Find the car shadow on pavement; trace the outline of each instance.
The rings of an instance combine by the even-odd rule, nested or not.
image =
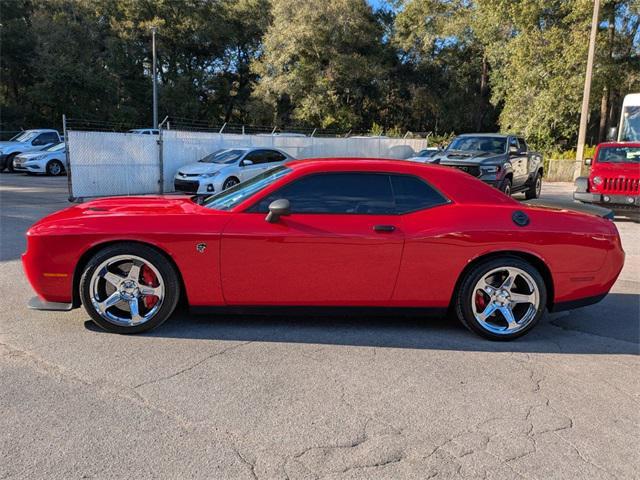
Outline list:
[[[466,330],[456,319],[445,317],[431,318],[402,314],[368,315],[352,313],[348,315],[311,315],[289,314],[240,315],[236,314],[192,315],[185,310],[178,310],[163,326],[142,336],[149,337],[184,339],[320,344],[352,346],[473,351],[607,354],[637,354],[639,350],[640,296],[631,294],[609,294],[601,304],[558,314],[546,315],[530,334],[511,342],[492,342],[479,337]],[[95,332],[102,331],[88,320],[85,328]]]

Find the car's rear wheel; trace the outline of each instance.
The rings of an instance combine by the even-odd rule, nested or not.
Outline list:
[[[543,315],[547,300],[547,290],[544,280],[538,270],[527,262],[517,257],[506,256],[479,263],[466,273],[457,292],[455,303],[457,316],[465,326],[475,333],[492,340],[509,340],[517,338],[529,332]]]
[[[62,163],[58,160],[53,160],[49,162],[48,161],[46,168],[47,174],[53,176],[58,176],[64,174],[64,167]]]
[[[505,195],[510,196],[511,196],[512,188],[512,182],[511,178],[507,177],[503,181],[500,187],[500,189]]]
[[[105,330],[116,333],[128,334],[151,330],[166,321],[175,309],[180,293],[180,283],[174,267],[161,253],[150,247],[134,243],[123,243],[104,248],[92,257],[84,268],[80,283],[80,297],[85,308],[95,323]]]
[[[226,179],[223,185],[222,189],[225,190],[234,186],[240,183],[239,179],[238,179],[234,177],[229,177],[231,178]]]
[[[530,187],[525,193],[525,199],[536,199],[540,197],[542,185],[542,175],[538,172],[534,181]]]

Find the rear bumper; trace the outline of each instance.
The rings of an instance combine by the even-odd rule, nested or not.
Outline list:
[[[552,312],[557,312],[575,309],[595,304],[599,302],[606,297],[607,293],[603,293],[605,294],[601,294],[569,301],[559,302],[553,305],[553,307],[549,310]]]

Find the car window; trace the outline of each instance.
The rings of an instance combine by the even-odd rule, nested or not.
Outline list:
[[[327,173],[307,176],[294,181],[269,195],[248,210],[252,212],[267,213],[269,204],[274,200],[283,198],[291,201],[291,213],[361,214],[395,214],[395,204],[393,198],[389,176],[385,174],[367,173]]]
[[[510,147],[514,147],[519,150],[519,146],[517,138],[513,137],[510,137],[509,140],[509,145]]]
[[[449,145],[446,150],[451,153],[456,151],[471,152],[483,152],[499,154],[506,151],[506,137],[474,136],[461,136],[455,138]]]
[[[640,163],[640,147],[615,146],[617,147],[600,147],[597,159],[597,163]]]
[[[274,162],[280,162],[286,159],[286,156],[284,155],[280,152],[273,150],[268,150],[270,151],[266,151],[265,157],[267,162],[269,163]]]
[[[268,157],[269,151],[265,150],[256,150],[251,152],[246,155],[245,160],[249,160],[253,162],[254,165],[262,164],[268,162]]]
[[[58,135],[52,132],[46,132],[48,133],[43,133],[41,134],[33,140],[32,145],[44,145],[52,143],[56,143],[60,141],[59,140]]]
[[[448,200],[436,190],[422,180],[416,177],[408,175],[391,175],[391,180],[396,206],[397,213],[403,214],[428,208],[448,203]]]
[[[518,138],[519,145],[520,147],[520,151],[525,152],[529,151],[528,150],[527,144],[523,138]]]

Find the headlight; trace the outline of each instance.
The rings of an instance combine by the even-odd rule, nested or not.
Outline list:
[[[599,176],[594,176],[596,177],[593,177],[592,181],[594,185],[598,185],[598,186],[602,184],[603,183],[603,179]]]
[[[481,169],[483,173],[491,174],[496,173],[500,171],[500,166],[482,166]]]
[[[209,173],[205,173],[201,175],[201,178],[210,178],[215,176],[218,175],[219,172],[217,171],[215,172]]]

